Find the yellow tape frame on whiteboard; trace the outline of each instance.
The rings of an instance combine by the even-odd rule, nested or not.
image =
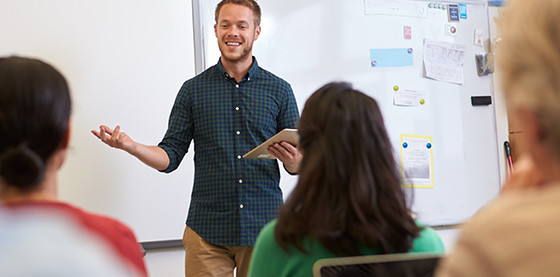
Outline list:
[[[403,187],[412,188],[433,188],[433,140],[432,136],[401,134],[400,137],[400,151],[401,171],[401,175],[403,182]],[[405,169],[409,173],[405,175]],[[405,176],[407,175],[414,175],[412,176]]]

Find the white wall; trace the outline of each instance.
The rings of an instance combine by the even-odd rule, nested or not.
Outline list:
[[[163,175],[147,167],[124,153],[102,145],[89,131],[101,124],[115,125],[120,123],[130,135],[144,143],[157,143],[164,134],[169,112],[175,96],[183,81],[194,76],[194,60],[191,0],[150,1],[146,0],[98,0],[94,1],[74,0],[19,0],[4,1],[0,13],[0,55],[17,55],[38,57],[54,65],[67,77],[71,88],[74,106],[72,128],[71,148],[68,159],[60,175],[60,190],[61,198],[89,210],[117,217],[133,228],[140,241],[175,238],[181,238],[190,193],[192,158],[187,157],[181,170],[171,175]],[[183,250],[150,251],[145,258],[151,276],[184,276]]]
[[[122,151],[108,148],[89,132],[103,123],[113,127],[119,123],[132,138],[147,144],[157,144],[164,135],[170,110],[177,92],[184,81],[194,76],[194,54],[191,0],[152,1],[148,0],[98,0],[94,1],[76,0],[19,0],[5,1],[0,13],[0,55],[18,55],[38,57],[54,65],[67,77],[71,88],[74,106],[70,150],[67,161],[60,174],[60,198],[89,210],[118,218],[133,228],[141,242],[180,238],[183,232],[193,173],[192,158],[187,157],[179,170],[174,173],[166,175],[149,168]]]
[[[185,277],[185,269],[184,265],[185,259],[185,253],[183,248],[171,248],[173,249],[153,250],[149,250],[145,256],[145,260],[149,275],[153,277]]]

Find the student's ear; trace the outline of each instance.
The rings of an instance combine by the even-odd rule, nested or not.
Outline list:
[[[543,128],[537,117],[535,113],[529,110],[525,109],[519,109],[519,115],[518,119],[521,123],[522,130],[531,143],[543,143],[547,136],[545,128]]]
[[[520,131],[520,139],[516,140],[516,150],[519,156],[525,154],[529,155],[537,164],[542,159],[543,155],[548,151],[546,146],[548,138],[547,130],[541,124],[537,115],[532,110],[524,108],[516,108],[512,114],[512,120],[514,120]]]

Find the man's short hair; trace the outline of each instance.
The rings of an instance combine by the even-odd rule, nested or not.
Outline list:
[[[255,27],[260,26],[261,18],[261,11],[260,7],[256,1],[254,0],[222,0],[217,6],[215,12],[215,19],[216,23],[218,23],[218,19],[219,13],[223,5],[230,3],[233,4],[246,6],[252,10],[255,17],[254,24],[255,22]]]

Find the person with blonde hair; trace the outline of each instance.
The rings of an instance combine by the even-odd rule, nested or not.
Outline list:
[[[560,58],[560,22],[557,17],[560,12],[560,0],[511,0],[503,13],[500,24],[501,40],[496,48],[498,68],[510,118],[523,130],[524,138],[517,143],[520,159],[516,164],[514,173],[504,185],[501,195],[478,212],[465,225],[459,237],[453,252],[441,264],[437,276],[560,276],[560,240],[557,236],[560,232]]]

